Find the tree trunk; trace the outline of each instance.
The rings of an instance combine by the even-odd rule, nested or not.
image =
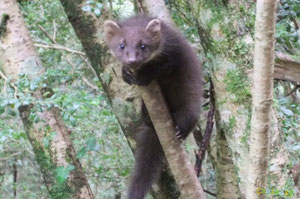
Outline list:
[[[54,107],[49,110],[43,107],[44,110],[40,112],[35,110],[34,104],[24,104],[19,107],[20,115],[26,132],[35,154],[36,159],[41,169],[46,186],[52,198],[63,198],[90,199],[94,198],[87,180],[79,162],[76,158],[76,154],[69,136],[70,132],[62,122],[60,110]],[[8,19],[5,33],[1,35],[1,49],[2,53],[0,54],[5,74],[10,77],[15,81],[20,73],[27,75],[31,81],[40,75],[44,70],[39,59],[35,53],[32,41],[29,32],[26,27],[16,0],[0,0],[0,16],[8,15]],[[69,173],[68,178],[64,181],[59,182],[57,179],[57,169],[69,169]],[[37,100],[44,97],[41,90],[33,91],[33,97]],[[29,116],[34,113],[40,118],[40,122],[34,122]],[[19,99],[23,103],[22,99],[16,91],[15,97]],[[49,145],[45,145],[45,139],[49,140]],[[53,136],[50,140],[49,133]]]
[[[266,188],[267,182],[269,151],[270,146],[269,144],[269,140],[271,128],[273,95],[273,82],[274,60],[275,32],[275,24],[277,1],[275,0],[271,1],[262,0],[258,0],[256,7],[255,41],[254,58],[254,64],[252,88],[252,112],[250,140],[250,162],[248,172],[248,181],[246,194],[246,198],[262,198],[258,193],[257,195],[257,190]],[[262,194],[263,198],[266,195]]]

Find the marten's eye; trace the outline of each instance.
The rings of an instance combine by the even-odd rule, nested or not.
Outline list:
[[[124,49],[125,47],[125,45],[124,44],[120,44],[120,49]]]
[[[143,44],[140,46],[141,50],[145,50],[146,47],[147,46]]]

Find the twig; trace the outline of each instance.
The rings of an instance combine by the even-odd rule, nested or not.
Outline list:
[[[294,24],[296,30],[299,30],[300,26],[300,25],[297,19],[295,18],[293,18],[291,19]]]
[[[285,96],[287,97],[291,95],[293,93],[298,89],[300,88],[300,84],[298,82],[296,86],[295,84],[295,87]]]
[[[76,68],[76,67],[73,63],[73,61],[72,63],[68,56],[66,58],[67,62],[71,65],[72,69],[72,72],[74,72]]]
[[[40,6],[41,12],[41,13],[43,16],[44,18],[44,9],[42,5]]]
[[[52,37],[54,41],[56,41],[57,29],[57,25],[54,19],[53,22],[53,37]]]
[[[204,135],[200,145],[199,149],[196,154],[196,159],[195,170],[198,177],[199,177],[203,160],[204,160],[206,150],[208,146],[209,141],[212,133],[214,123],[213,118],[214,118],[215,106],[214,91],[214,87],[211,78],[210,79],[210,109],[208,113],[206,127]]]
[[[98,87],[89,82],[85,77],[82,77],[82,80],[90,87],[95,90],[98,90]]]
[[[203,189],[204,191],[205,192],[215,197],[217,197],[217,194],[211,192],[205,189]]]
[[[10,86],[14,88],[14,98],[18,98],[17,97],[18,88],[12,83],[10,83]],[[7,77],[1,72],[3,71],[0,71],[0,75],[5,81],[5,85],[3,86],[6,86],[6,81],[8,81]],[[2,89],[4,90],[0,93],[4,92],[5,89]]]
[[[39,43],[35,43],[34,46],[42,48],[50,49],[54,49],[61,50],[75,54],[81,55],[85,56],[85,53],[80,51],[73,50],[71,49],[57,44],[53,45],[47,45]]]
[[[6,85],[7,79],[1,71],[0,70],[0,75],[5,81],[4,82],[4,86],[2,91],[1,92],[1,96],[2,94],[2,93],[6,93]]]
[[[53,44],[57,44],[57,43],[54,38],[52,38],[50,34],[40,25],[38,26],[45,35],[50,39]]]

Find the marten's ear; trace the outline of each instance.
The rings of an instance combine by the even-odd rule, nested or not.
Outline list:
[[[114,36],[120,32],[120,26],[115,22],[111,20],[106,20],[104,23],[104,30],[106,38],[106,41],[109,42]]]
[[[150,21],[147,25],[145,29],[153,38],[158,40],[160,39],[161,25],[160,20],[158,19],[154,19]]]

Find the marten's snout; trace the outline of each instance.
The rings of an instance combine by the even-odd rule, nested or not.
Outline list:
[[[137,58],[138,54],[134,51],[128,51],[126,52],[127,60],[127,64],[132,65],[136,64],[137,62]]]

